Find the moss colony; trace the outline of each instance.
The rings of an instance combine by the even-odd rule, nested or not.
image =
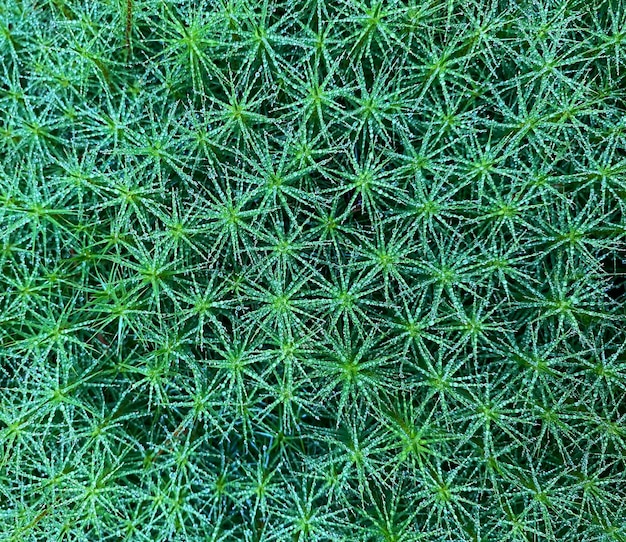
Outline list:
[[[430,541],[451,542],[626,541],[626,313],[624,252],[626,195],[626,3],[620,0],[193,0],[0,0],[0,539],[10,541]]]

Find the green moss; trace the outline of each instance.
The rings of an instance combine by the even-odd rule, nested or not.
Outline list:
[[[626,431],[625,162],[626,12],[622,1],[248,0],[25,1],[0,3],[0,489],[0,540],[388,541],[626,540]]]

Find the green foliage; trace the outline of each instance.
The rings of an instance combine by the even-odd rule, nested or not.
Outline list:
[[[373,541],[626,541],[626,7],[620,0],[221,0],[0,0],[0,395],[0,539],[10,541],[50,540]]]

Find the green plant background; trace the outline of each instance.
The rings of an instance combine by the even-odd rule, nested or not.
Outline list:
[[[619,0],[416,0],[400,1],[354,0],[0,0],[0,540],[415,541],[626,541],[626,348],[624,247],[626,192],[626,4]]]

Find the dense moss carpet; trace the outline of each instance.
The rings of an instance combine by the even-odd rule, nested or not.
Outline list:
[[[624,241],[626,230],[626,2],[605,0],[0,0],[0,539],[10,541],[296,541],[626,542],[626,333]]]

